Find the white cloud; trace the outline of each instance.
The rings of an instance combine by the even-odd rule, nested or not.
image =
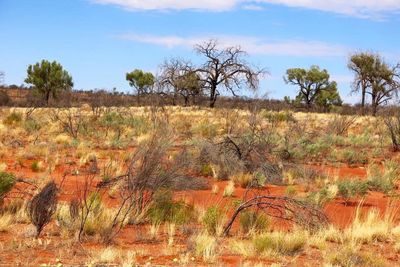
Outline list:
[[[268,3],[273,4],[279,4],[291,7],[297,7],[310,9],[314,9],[324,11],[331,12],[348,15],[362,17],[377,17],[385,13],[394,13],[400,11],[400,0],[332,0],[256,0],[256,2]]]
[[[95,3],[115,5],[131,10],[176,10],[193,9],[213,11],[224,11],[239,7],[247,9],[256,7],[257,11],[262,8],[261,4],[274,4],[283,5],[291,7],[305,8],[347,15],[367,18],[374,17],[379,17],[388,13],[396,13],[400,12],[400,0],[312,0],[89,0]]]
[[[231,36],[227,35],[223,36],[219,35],[185,37],[177,36],[163,36],[151,35],[129,34],[119,35],[121,39],[150,44],[163,46],[168,48],[183,47],[190,49],[195,45],[211,39],[217,39],[219,43],[222,47],[233,46],[240,46],[250,54],[262,55],[285,56],[308,57],[326,57],[347,56],[351,49],[344,46],[317,41],[285,40],[271,41],[260,38],[247,36]]]
[[[215,11],[219,11],[228,10],[234,8],[241,0],[92,0],[92,2],[102,4],[107,4],[116,5],[129,10],[169,10],[167,9],[176,10],[193,9]]]

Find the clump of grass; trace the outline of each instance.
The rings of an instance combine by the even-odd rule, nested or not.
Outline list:
[[[363,197],[367,194],[369,187],[368,182],[364,181],[356,180],[351,180],[345,179],[347,180],[341,180],[337,182],[338,192],[338,196],[342,197],[345,201],[345,203],[348,203],[351,198],[359,197]]]
[[[240,185],[242,188],[246,188],[252,184],[253,179],[253,175],[248,173],[238,173],[240,174],[236,174],[230,177],[230,180],[234,182],[236,185]]]
[[[157,192],[154,196],[152,203],[149,208],[147,215],[150,220],[153,224],[166,222],[173,223],[179,225],[185,224],[194,219],[194,207],[185,203],[184,201],[174,201],[172,197],[172,192],[167,190],[162,190]]]
[[[223,197],[232,197],[234,193],[235,189],[235,185],[233,181],[229,181],[225,188],[224,187]]]
[[[210,262],[214,261],[217,254],[217,242],[216,238],[205,233],[200,233],[200,234],[196,236],[194,241],[195,243],[195,249],[196,255],[200,256],[202,257],[204,261]]]
[[[293,255],[299,252],[303,249],[306,244],[307,238],[307,234],[302,231],[295,231],[291,233],[279,232],[268,233],[257,236],[255,236],[253,240],[253,244],[255,248],[258,253],[263,253],[274,252],[283,255]]]
[[[378,210],[374,209],[370,210],[364,218],[361,215],[361,209],[357,207],[355,219],[349,228],[345,230],[344,234],[346,239],[353,241],[353,242],[367,244],[377,241],[385,241],[390,237],[391,231],[393,227],[394,221],[394,212],[387,211],[384,217],[380,219],[380,214]]]
[[[202,218],[202,223],[206,230],[208,234],[213,236],[222,234],[223,223],[225,218],[222,210],[220,209],[216,206],[210,206],[205,212]]]
[[[348,244],[348,245],[340,247],[338,251],[327,255],[326,258],[328,263],[334,266],[341,266],[345,267],[358,266],[387,266],[387,262],[376,254],[367,253],[359,251],[359,247],[354,245]]]
[[[397,163],[392,161],[388,161],[384,163],[384,168],[383,172],[378,165],[372,164],[368,166],[367,174],[367,178],[370,189],[378,191],[385,193],[390,193],[395,187],[396,182],[399,178],[399,174],[400,170]]]
[[[40,161],[34,160],[31,165],[31,170],[35,172],[39,172],[43,170],[43,163]]]
[[[251,211],[244,211],[240,213],[239,218],[239,224],[241,229],[243,233],[247,234],[248,233],[260,233],[266,231],[269,224],[269,221],[267,216],[262,213],[258,213],[250,210]]]

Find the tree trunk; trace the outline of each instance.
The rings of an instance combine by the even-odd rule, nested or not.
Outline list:
[[[209,105],[210,108],[214,108],[215,107],[216,97],[217,99],[216,94],[216,85],[213,84],[210,90]]]
[[[365,104],[366,88],[365,81],[360,82],[362,83],[362,94],[361,109],[361,114],[364,115],[365,115]]]

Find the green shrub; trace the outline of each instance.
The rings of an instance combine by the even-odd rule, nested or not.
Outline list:
[[[35,172],[39,172],[40,171],[42,167],[41,168],[41,164],[40,162],[35,160],[35,161],[32,162],[31,166],[31,170]]]
[[[209,235],[216,235],[218,232],[218,228],[221,226],[223,217],[223,213],[221,209],[220,209],[216,206],[210,206],[206,211],[202,219],[202,223]]]
[[[341,154],[341,160],[345,162],[350,165],[359,164],[364,164],[368,163],[367,153],[359,152],[361,151],[356,151],[352,149],[345,149]]]
[[[240,213],[239,219],[239,223],[241,230],[245,233],[253,232],[257,232],[257,233],[266,231],[269,224],[269,221],[266,215],[261,213],[258,213],[254,211],[245,211]]]
[[[13,174],[5,172],[0,172],[0,205],[1,205],[4,198],[7,193],[12,189],[16,182],[15,176]]]
[[[356,180],[341,180],[337,182],[338,190],[338,194],[339,196],[344,198],[346,203],[347,202],[348,202],[350,198],[357,197],[362,197],[366,195],[369,189],[368,182],[364,181]]]
[[[152,203],[149,208],[147,215],[150,220],[152,224],[168,222],[174,223],[180,225],[187,223],[194,218],[194,210],[193,206],[188,205],[183,201],[174,201],[172,197],[172,192],[165,190],[159,190],[154,196]]]
[[[37,131],[40,130],[41,126],[37,121],[31,118],[29,119],[27,119],[24,123],[24,128],[28,133],[32,133]]]
[[[9,114],[3,121],[4,124],[7,125],[12,126],[10,125],[20,124],[18,123],[22,122],[22,114],[17,112],[13,112]]]
[[[384,163],[384,171],[381,171],[380,167],[374,164],[369,166],[367,176],[368,183],[371,190],[380,191],[378,192],[388,193],[394,190],[396,182],[399,176],[399,168],[396,162],[389,161]]]

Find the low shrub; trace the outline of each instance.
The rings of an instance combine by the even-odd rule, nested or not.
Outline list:
[[[337,182],[338,192],[338,196],[343,197],[346,203],[350,200],[350,198],[358,197],[362,197],[366,195],[368,191],[369,187],[368,182],[364,181],[356,180],[351,180],[345,179],[347,180],[341,180]]]
[[[174,201],[172,197],[172,192],[166,190],[162,190],[157,192],[154,196],[153,201],[148,210],[147,215],[152,224],[159,223],[170,222],[179,225],[186,224],[194,218],[194,210],[193,206],[187,204],[183,201]]]
[[[205,229],[209,235],[214,235],[212,236],[219,235],[222,231],[222,226],[224,218],[223,213],[223,211],[216,206],[210,206],[206,211],[203,217],[202,218],[202,223],[205,228]]]
[[[269,224],[269,221],[267,216],[261,213],[258,213],[254,211],[244,211],[240,213],[239,218],[239,224],[241,229],[243,233],[247,234],[248,233],[258,233],[266,231]]]

